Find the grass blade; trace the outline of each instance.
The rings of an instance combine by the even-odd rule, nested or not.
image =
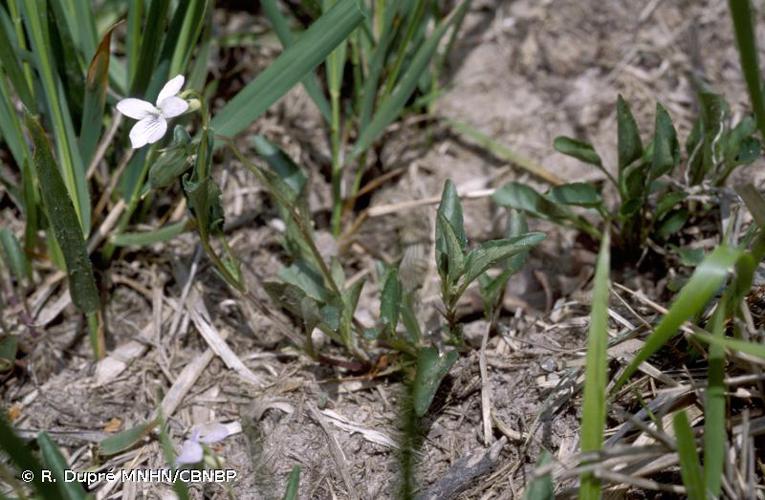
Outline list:
[[[644,346],[624,371],[613,387],[614,392],[636,371],[638,366],[657,351],[673,337],[684,322],[693,318],[700,312],[719,289],[735,264],[742,255],[742,252],[723,245],[714,250],[696,269],[688,282],[681,290],[667,313],[646,340]]]
[[[380,105],[374,117],[367,127],[361,131],[358,139],[351,153],[351,158],[356,158],[370,147],[375,140],[380,136],[388,125],[399,116],[406,103],[416,89],[422,75],[437,49],[440,41],[443,36],[462,10],[467,8],[468,2],[464,0],[448,17],[442,20],[433,32],[417,51],[406,72],[396,86]]]
[[[741,65],[747,85],[752,106],[761,137],[765,138],[765,100],[763,96],[761,75],[758,60],[754,24],[756,17],[752,11],[750,0],[729,0],[728,2],[734,27]]]
[[[51,151],[49,142],[37,119],[27,115],[27,125],[35,146],[33,159],[49,221],[66,263],[70,291],[73,303],[82,311],[86,313],[95,312],[99,307],[100,300],[94,277],[92,265],[87,252],[86,245],[77,217],[76,212],[60,174],[59,170]]]
[[[224,106],[213,119],[211,126],[219,134],[226,136],[233,136],[245,129],[298,82],[324,60],[334,48],[344,40],[363,21],[363,14],[357,0],[340,0],[332,9],[318,19],[299,39],[295,44],[286,50],[265,70]]]
[[[705,395],[704,406],[704,480],[707,490],[716,498],[720,496],[721,490],[721,483],[726,449],[725,442],[726,435],[725,412],[726,407],[724,378],[725,374],[725,353],[722,345],[712,344],[709,350],[708,384]],[[725,301],[721,301],[712,319],[711,330],[713,337],[724,338],[724,324],[726,312]]]
[[[85,169],[81,160],[67,101],[64,97],[63,85],[55,69],[55,63],[53,59],[44,2],[33,0],[23,0],[23,17],[31,43],[36,66],[40,74],[40,82],[45,96],[47,113],[50,117],[56,142],[56,147],[64,183],[74,206],[83,234],[87,234],[90,227],[90,203],[85,176]]]
[[[0,65],[12,84],[19,98],[26,107],[31,110],[36,110],[36,105],[35,101],[24,74],[21,64],[14,51],[15,46],[12,42],[12,35],[7,30],[9,27],[6,23],[0,22]]]
[[[130,95],[135,96],[142,96],[146,92],[153,75],[157,73],[156,64],[167,21],[167,14],[170,4],[170,0],[152,0],[146,19],[146,23],[138,33],[129,33],[137,36],[140,41],[140,50],[136,67],[130,83]]]
[[[94,153],[103,125],[103,116],[109,79],[109,71],[111,36],[113,31],[119,24],[115,24],[108,29],[104,35],[90,63],[86,78],[83,111],[79,140],[80,153],[84,162],[89,163]]]
[[[8,458],[21,470],[41,471],[43,467],[27,446],[25,442],[15,434],[12,427],[7,421],[3,412],[0,416],[0,448],[6,453]],[[35,473],[32,480],[32,483],[36,490],[40,493],[42,498],[49,499],[60,498],[60,494],[54,483],[42,480],[40,474]]]
[[[696,448],[695,438],[685,411],[681,410],[673,416],[673,426],[676,436],[682,479],[686,489],[686,494],[690,500],[706,500],[704,484],[702,477],[702,472]]]
[[[51,470],[56,482],[60,485],[62,497],[67,500],[79,500],[88,498],[80,483],[73,481],[66,481],[64,472],[70,469],[65,459],[56,445],[45,432],[41,432],[37,438],[37,442],[40,448],[44,464],[47,469]]]
[[[273,28],[283,47],[287,49],[295,44],[295,38],[292,33],[285,17],[278,7],[276,0],[262,0],[261,4],[265,15],[271,23]],[[314,102],[327,123],[331,122],[331,111],[329,103],[324,95],[321,87],[315,74],[310,74],[301,81],[307,93]]]
[[[581,435],[581,449],[583,453],[598,451],[602,448],[606,414],[607,355],[608,337],[608,313],[610,254],[610,245],[609,232],[605,230],[597,262],[592,301],[591,320],[588,336]],[[600,499],[601,489],[600,480],[590,472],[582,474],[579,494],[582,499]]]
[[[287,487],[283,496],[283,500],[296,500],[298,497],[301,468],[299,465],[295,465],[291,471],[288,478],[287,483]]]

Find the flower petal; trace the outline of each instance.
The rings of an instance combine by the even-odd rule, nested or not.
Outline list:
[[[176,464],[178,465],[199,463],[203,458],[203,454],[204,454],[202,446],[197,442],[192,440],[185,440],[176,459]]]
[[[165,118],[172,118],[181,115],[188,109],[189,105],[185,100],[175,96],[171,96],[159,102],[158,106]]]
[[[224,424],[212,422],[214,423],[201,424],[194,427],[194,432],[198,433],[197,436],[197,440],[202,443],[209,444],[218,442],[228,437],[230,433],[228,427]]]
[[[119,111],[124,115],[137,120],[143,119],[152,114],[156,114],[157,110],[154,105],[149,102],[134,98],[127,98],[119,101],[116,106]]]
[[[161,116],[151,115],[135,123],[129,134],[133,149],[137,149],[147,144],[156,142],[162,138],[166,132],[167,128],[167,121]]]
[[[160,92],[157,99],[157,105],[169,97],[174,96],[178,93],[183,86],[185,79],[183,75],[178,75],[166,83]]]

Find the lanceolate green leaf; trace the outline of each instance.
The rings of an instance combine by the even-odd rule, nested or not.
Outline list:
[[[219,135],[233,136],[242,131],[265,112],[268,108],[325,59],[334,48],[344,40],[359,24],[364,18],[357,0],[339,0],[333,8],[319,18],[298,40],[294,45],[287,49],[265,70],[224,106],[213,119],[212,126]]]
[[[61,248],[66,264],[71,296],[75,305],[85,313],[95,312],[99,306],[99,295],[96,286],[91,262],[88,255],[84,238],[75,211],[52,154],[48,140],[42,128],[37,120],[28,115],[26,122],[35,146],[33,159],[50,225]]]
[[[628,104],[620,95],[617,101],[617,112],[618,160],[619,176],[620,182],[622,177],[622,171],[629,165],[642,156],[643,150],[638,128],[636,122]]]
[[[545,233],[534,232],[511,238],[490,241],[483,243],[478,247],[472,250],[468,255],[465,262],[465,273],[463,287],[466,287],[481,274],[496,263],[520,253],[528,252],[532,248],[541,242],[545,237]]]
[[[90,227],[90,203],[85,176],[85,169],[82,163],[67,102],[64,96],[62,83],[54,68],[55,63],[52,59],[51,45],[48,33],[47,13],[44,1],[23,0],[23,15],[32,47],[37,69],[40,74],[40,80],[46,100],[46,108],[51,120],[64,183],[73,203],[83,234],[88,234]]]
[[[675,130],[670,117],[664,107],[657,103],[655,133],[653,145],[653,155],[651,171],[651,178],[654,179],[671,171],[680,162],[680,149]]]
[[[425,415],[443,379],[448,373],[452,365],[455,363],[459,356],[456,351],[451,351],[447,353],[439,353],[436,347],[427,347],[419,350],[417,362],[417,369],[413,389],[414,408],[417,416],[421,417]]]
[[[607,369],[609,274],[610,270],[610,248],[609,233],[605,230],[597,263],[590,319],[584,388],[584,395],[581,434],[581,449],[583,453],[599,451],[602,447],[606,415],[606,399]],[[600,481],[590,472],[582,474],[579,494],[582,499],[599,499],[601,494]]]
[[[583,142],[564,136],[560,136],[555,138],[553,145],[556,150],[561,153],[575,158],[586,163],[588,163],[602,168],[602,160],[591,144]]]
[[[723,245],[714,250],[701,264],[694,272],[687,284],[682,288],[669,310],[646,340],[645,345],[623,372],[613,387],[614,392],[625,383],[637,369],[639,365],[657,351],[673,337],[684,322],[693,318],[702,310],[719,289],[737,261],[743,256],[742,252]]]

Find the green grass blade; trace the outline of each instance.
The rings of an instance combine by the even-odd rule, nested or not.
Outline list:
[[[183,73],[187,66],[194,48],[204,25],[205,18],[205,14],[208,8],[208,0],[192,0],[186,13],[170,64],[169,71],[169,75],[174,75]]]
[[[287,482],[287,487],[283,496],[283,500],[296,500],[298,497],[301,468],[299,465],[295,465],[292,469],[289,475]]]
[[[54,9],[62,14],[64,22],[58,28],[66,31],[72,40],[77,50],[84,60],[88,60],[94,56],[96,49],[97,38],[94,18],[93,13],[94,9],[86,2],[74,0],[49,0]]]
[[[10,90],[6,81],[0,73],[0,138],[4,140],[8,147],[17,165],[22,166],[28,154],[26,142],[24,138],[19,118],[14,109],[12,97]]]
[[[765,138],[765,100],[763,96],[762,83],[757,53],[756,35],[754,29],[755,15],[752,11],[750,0],[729,0],[728,2],[733,23],[741,64],[758,128],[762,138]]]
[[[695,438],[685,411],[681,410],[673,416],[673,427],[675,432],[678,450],[682,479],[686,489],[687,497],[691,500],[706,500],[704,484],[702,477],[702,472],[696,448]]]
[[[461,11],[467,7],[468,3],[464,0],[447,18],[442,20],[429,37],[418,50],[405,73],[392,91],[380,105],[374,117],[367,127],[361,131],[358,139],[351,153],[351,158],[356,158],[370,147],[375,140],[382,134],[387,126],[400,115],[406,103],[416,89],[424,71],[435,53],[441,39]]]
[[[64,96],[63,85],[55,69],[50,41],[44,1],[23,0],[23,17],[31,43],[37,68],[40,74],[40,82],[44,92],[47,112],[51,119],[63,180],[74,206],[83,234],[88,234],[90,226],[90,202],[85,175],[85,171],[76,142],[76,138],[67,102]]]
[[[26,107],[31,110],[36,110],[36,105],[31,91],[23,71],[22,66],[14,50],[16,45],[12,43],[13,35],[8,31],[9,25],[0,21],[0,65],[12,84],[15,91],[19,98]]]
[[[295,44],[295,38],[292,33],[285,17],[278,7],[276,0],[262,0],[261,4],[265,15],[271,23],[273,28],[283,47],[287,49]],[[330,105],[325,96],[315,74],[312,74],[303,78],[302,83],[306,91],[318,108],[327,123],[331,122],[331,112]]]
[[[80,483],[73,481],[66,481],[65,476],[65,471],[71,470],[65,459],[56,445],[45,432],[41,432],[37,438],[37,442],[40,448],[44,464],[52,473],[55,482],[57,482],[61,491],[62,498],[69,500],[83,500],[88,498]]]
[[[141,41],[142,23],[144,8],[144,0],[134,0],[129,3],[127,18],[127,33],[125,47],[127,63],[127,74],[126,89],[131,88],[131,82],[135,79],[138,69],[140,55]]]
[[[86,77],[83,110],[79,140],[80,153],[84,162],[89,163],[95,151],[103,126],[103,116],[106,99],[106,94],[109,82],[109,72],[111,37],[113,30],[118,25],[112,25],[104,35],[90,63]]]
[[[716,498],[720,496],[725,454],[726,422],[726,409],[724,377],[725,373],[725,352],[722,346],[715,344],[710,346],[708,361],[708,383],[705,395],[704,406],[704,478],[707,490]],[[711,330],[713,337],[724,338],[724,324],[726,312],[725,301],[721,301],[711,321]]]
[[[41,498],[48,499],[56,499],[60,498],[60,494],[56,487],[55,483],[42,480],[39,472],[44,468],[31,451],[25,442],[15,434],[12,427],[7,421],[4,412],[0,416],[0,447],[5,453],[12,463],[14,463],[19,470],[30,470],[35,472],[32,483],[36,490],[41,494]]]
[[[645,361],[672,338],[684,322],[695,317],[718,291],[734,265],[742,255],[742,252],[723,245],[714,250],[696,269],[688,282],[681,290],[667,313],[646,340],[645,344],[625,370],[617,381],[613,389],[615,391],[628,380],[641,363]]]
[[[0,228],[0,254],[13,275],[19,283],[23,283],[30,279],[31,275],[31,269],[21,246],[15,235],[7,228]]]
[[[534,478],[529,485],[524,495],[524,500],[552,500],[555,498],[554,493],[554,484],[550,472]],[[552,456],[546,449],[541,455],[537,462],[536,467],[539,468],[544,466],[552,462]]]
[[[357,0],[340,0],[330,11],[320,17],[299,39],[293,46],[287,49],[266,69],[255,80],[251,82],[221,109],[212,121],[212,127],[219,134],[226,136],[233,136],[245,129],[291,88],[324,60],[334,48],[344,40],[363,21],[363,15]]]
[[[59,170],[51,151],[49,142],[37,119],[27,115],[27,125],[35,146],[33,159],[49,221],[64,256],[69,280],[69,287],[73,303],[83,312],[90,313],[98,310],[100,300],[94,277],[92,265],[88,255],[81,228],[77,219],[76,212],[60,174]]]
[[[170,0],[152,0],[146,19],[146,23],[137,35],[140,40],[140,48],[137,65],[130,84],[130,96],[143,96],[146,92],[153,76],[158,73],[156,67],[167,22],[167,14],[170,4]],[[169,68],[165,68],[165,76]]]
[[[599,451],[602,447],[606,415],[607,358],[608,334],[608,313],[610,254],[610,242],[608,230],[604,232],[597,263],[594,284],[586,361],[583,408],[581,431],[581,449],[583,453]],[[601,482],[592,472],[582,474],[579,494],[582,499],[599,499],[601,494]]]

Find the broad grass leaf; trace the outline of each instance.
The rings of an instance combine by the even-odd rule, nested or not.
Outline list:
[[[219,134],[231,137],[244,130],[296,84],[304,78],[318,65],[362,22],[364,16],[357,0],[339,0],[333,8],[321,17],[299,38],[295,44],[288,48],[271,64],[224,106],[212,120],[212,126]]]
[[[424,416],[431,404],[436,392],[442,381],[458,358],[459,356],[456,351],[450,351],[447,353],[440,353],[436,347],[425,347],[418,351],[416,374],[413,383],[413,401],[415,413],[419,417]]]
[[[50,148],[50,144],[39,122],[31,116],[27,115],[27,125],[35,146],[33,161],[50,225],[63,254],[66,265],[70,291],[73,302],[80,310],[86,313],[95,312],[99,307],[100,301],[92,266],[75,209]]]
[[[608,312],[610,257],[610,244],[609,233],[605,230],[597,262],[589,327],[584,387],[584,393],[581,432],[581,449],[583,453],[598,451],[602,448],[606,416],[607,355],[608,341]],[[582,473],[579,494],[582,499],[598,499],[601,495],[601,481],[590,472]]]

